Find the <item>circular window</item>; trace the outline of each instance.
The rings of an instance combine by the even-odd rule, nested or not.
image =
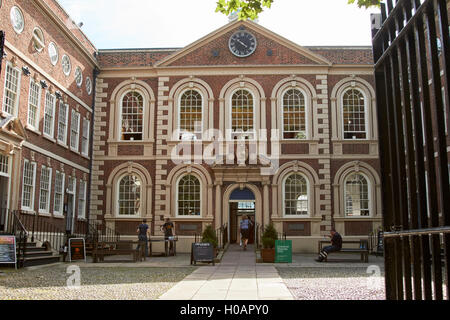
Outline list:
[[[45,45],[44,35],[41,29],[37,27],[33,29],[33,40],[34,48],[39,52],[40,52],[44,49]]]
[[[88,76],[86,79],[86,88],[88,95],[91,95],[92,91],[92,82],[90,78]]]
[[[22,12],[19,8],[14,6],[11,10],[10,14],[11,22],[15,31],[18,33],[21,33],[24,29],[24,18]]]
[[[51,42],[48,47],[48,51],[49,55],[52,65],[56,65],[58,61],[59,57],[58,49],[57,49],[56,45],[52,42]]]
[[[65,54],[62,58],[62,65],[63,71],[66,76],[69,76],[71,71],[71,65],[70,58],[66,55]]]
[[[80,68],[81,67],[77,67],[75,71],[75,77],[76,85],[80,88],[82,86],[83,78],[82,72]]]

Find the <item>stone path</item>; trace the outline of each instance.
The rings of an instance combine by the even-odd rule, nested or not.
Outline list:
[[[220,264],[204,266],[199,268],[159,298],[161,300],[294,300],[293,296],[280,277],[278,272],[274,266],[256,265],[256,258],[253,246],[248,246],[248,250],[244,251],[237,245],[230,245]]]

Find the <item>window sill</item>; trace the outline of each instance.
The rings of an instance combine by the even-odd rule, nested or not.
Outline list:
[[[72,149],[74,148],[70,147],[70,151],[78,155],[81,155],[79,151],[76,149]]]
[[[42,133],[34,127],[30,126],[32,125],[27,124],[25,127],[27,130],[32,132],[38,135],[42,135]]]
[[[323,221],[321,217],[314,217],[306,216],[308,217],[302,216],[295,216],[291,217],[283,216],[285,217],[276,218],[272,218],[272,221],[276,222],[295,221],[299,221],[299,222],[303,221],[307,222],[308,221],[319,222]]]
[[[58,213],[53,213],[53,218],[58,219],[63,219],[66,217],[62,214]]]
[[[46,211],[39,211],[38,214],[39,216],[52,217],[51,213],[50,213]]]
[[[61,141],[59,140],[58,139],[56,143],[60,146],[66,149],[69,149],[68,145],[67,145]]]
[[[55,139],[52,137],[44,133],[43,135],[43,139],[44,138],[54,143],[58,142],[55,140],[57,139]]]
[[[361,217],[346,217],[340,216],[342,217],[334,217],[334,219],[336,222],[355,221],[380,221],[383,219],[380,217],[367,216]]]

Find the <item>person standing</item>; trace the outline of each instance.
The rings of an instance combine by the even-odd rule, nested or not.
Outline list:
[[[319,253],[319,257],[314,260],[318,262],[323,262],[327,257],[329,253],[334,252],[340,251],[342,248],[342,238],[340,234],[333,228],[330,232],[330,235],[327,236],[331,238],[331,246],[328,246],[322,249],[323,250]]]
[[[246,215],[244,215],[240,223],[240,232],[242,236],[243,248],[244,251],[247,250],[247,244],[248,244],[250,225],[251,227],[252,223],[248,218]]]
[[[142,223],[138,226],[137,230],[139,243],[137,247],[137,250],[140,250],[142,244],[143,245],[145,246],[145,257],[149,256],[148,255],[148,241],[150,234],[149,227],[146,219],[143,219]]]
[[[161,228],[164,233],[166,243],[169,242],[169,254],[172,253],[173,253],[173,243],[174,229],[174,225],[170,218],[166,218],[166,222],[165,223]]]

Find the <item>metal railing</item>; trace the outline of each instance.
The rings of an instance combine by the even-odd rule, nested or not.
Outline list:
[[[382,193],[386,294],[387,300],[419,300],[444,299],[443,285],[446,286],[447,299],[450,298],[449,278],[450,274],[450,199],[447,137],[450,72],[450,44],[447,5],[446,0],[387,0],[381,4],[381,26],[372,30],[375,71]],[[444,248],[444,268],[442,268],[442,248]]]
[[[29,214],[23,211],[16,211],[17,216],[23,225],[29,233],[29,238],[31,242],[39,241],[47,250],[52,250],[56,252],[61,252],[66,242],[67,237],[67,233],[61,228],[56,225],[50,221],[48,217],[40,216],[36,214]]]
[[[4,53],[5,36],[5,32],[1,30],[0,31],[0,77],[2,73],[2,61],[4,57],[5,51]]]

